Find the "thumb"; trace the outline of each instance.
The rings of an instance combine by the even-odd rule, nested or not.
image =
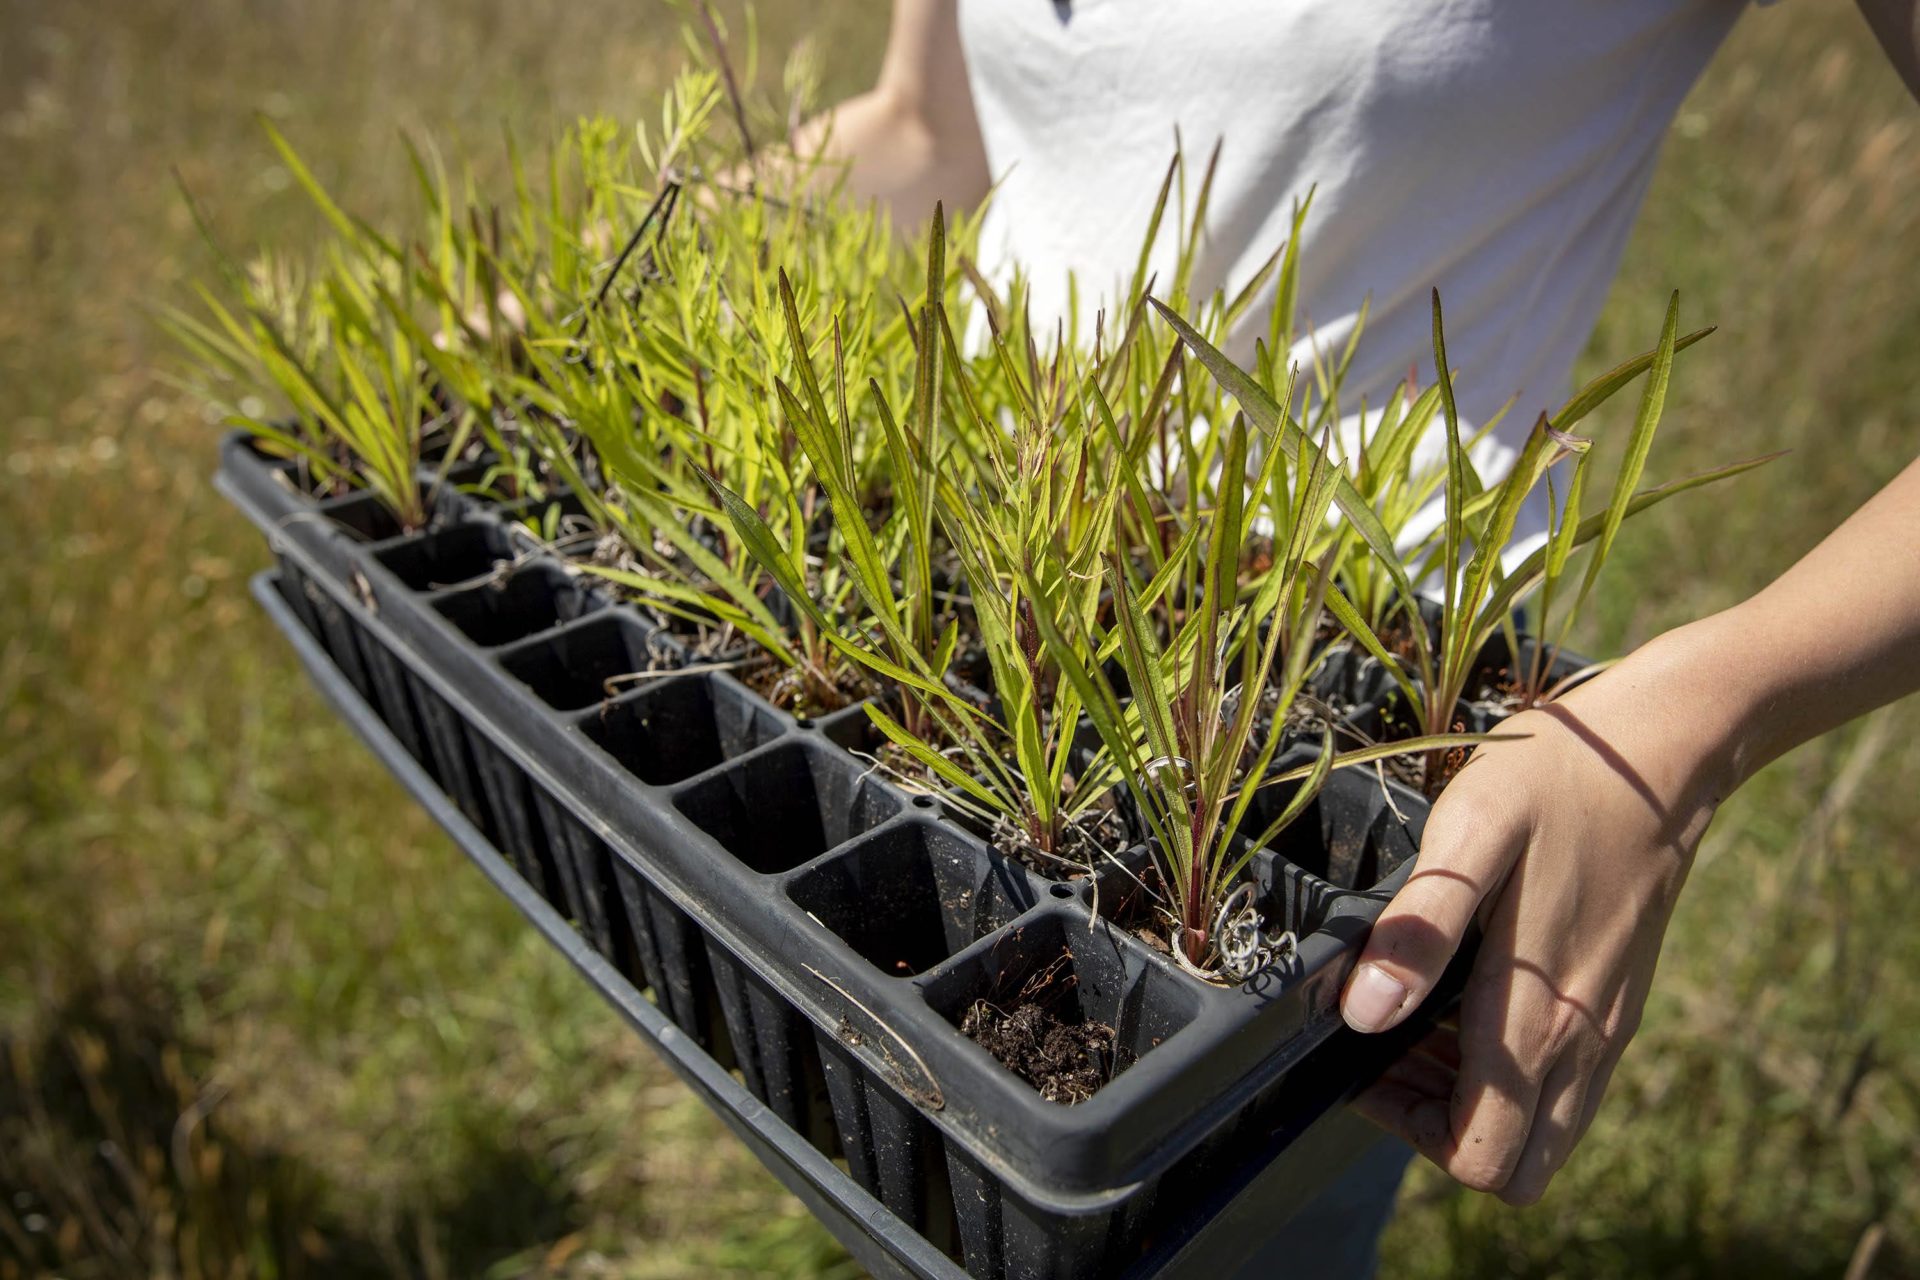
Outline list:
[[[1433,809],[1412,875],[1379,917],[1342,995],[1342,1015],[1350,1027],[1366,1034],[1394,1028],[1427,997],[1451,961],[1477,911],[1504,878],[1524,842],[1488,820],[1457,782]]]

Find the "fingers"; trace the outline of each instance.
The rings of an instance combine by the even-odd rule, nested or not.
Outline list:
[[[1564,1055],[1548,1075],[1541,1092],[1538,1110],[1512,1174],[1497,1194],[1508,1204],[1523,1206],[1538,1202],[1552,1177],[1562,1166],[1580,1136],[1591,1082],[1595,1079],[1589,1064],[1576,1061],[1576,1054]]]
[[[1525,1148],[1500,1198],[1513,1205],[1535,1204],[1588,1129],[1636,1025],[1639,996],[1630,992],[1621,996],[1608,1016],[1597,1021],[1589,1015],[1570,1025],[1574,1027],[1542,1087],[1540,1105]]]
[[[1559,1031],[1561,1006],[1550,986],[1536,979],[1479,976],[1463,1002],[1459,1027],[1438,1026],[1355,1101],[1358,1113],[1402,1139],[1459,1182],[1516,1204],[1533,1204],[1570,1153],[1589,1116],[1588,1093],[1602,1052],[1598,1038],[1568,1038]],[[1490,941],[1499,948],[1498,924]]]
[[[1365,1034],[1386,1031],[1401,1022],[1432,989],[1455,953],[1485,893],[1481,881],[1442,868],[1426,866],[1427,854],[1423,852],[1423,863],[1378,919],[1342,997],[1342,1014],[1349,1026]]]
[[[1401,1139],[1463,1185],[1507,1197],[1529,1154],[1540,1164],[1531,1179],[1515,1190],[1525,1197],[1510,1202],[1533,1203],[1572,1145],[1554,1140],[1556,1122],[1570,1135],[1581,1117],[1568,1103],[1565,1122],[1539,1113],[1543,1095],[1536,1082],[1513,1070],[1490,1073],[1468,1061],[1466,1073],[1456,1071],[1435,1058],[1415,1052],[1400,1060],[1355,1099],[1353,1107],[1364,1118]],[[1532,1147],[1536,1131],[1540,1134],[1540,1150]],[[1557,1085],[1556,1101],[1569,1091]]]
[[[1353,1101],[1354,1111],[1378,1127],[1404,1141],[1463,1184],[1491,1192],[1510,1205],[1527,1206],[1538,1202],[1591,1123],[1619,1054],[1611,1051],[1596,1071],[1570,1053],[1554,1065],[1540,1091],[1516,1158],[1488,1160],[1472,1139],[1483,1122],[1489,1134],[1495,1126],[1470,1113],[1461,1136],[1456,1136],[1454,1113],[1458,1074],[1436,1056],[1418,1050],[1397,1062]]]
[[[1372,1034],[1396,1026],[1427,996],[1442,975],[1488,893],[1497,886],[1524,847],[1524,833],[1498,817],[1498,809],[1463,787],[1467,776],[1464,772],[1432,812],[1414,873],[1379,918],[1342,996],[1342,1014],[1354,1030]]]
[[[1409,1055],[1419,1055],[1432,1060],[1447,1068],[1450,1073],[1457,1073],[1461,1058],[1458,1018],[1456,1014],[1442,1019],[1419,1041],[1409,1051]]]
[[[1451,1176],[1472,1189],[1493,1192],[1502,1191],[1514,1174],[1529,1139],[1541,1095],[1542,1076],[1521,1060],[1511,1043],[1498,1036],[1475,1035],[1463,1030],[1461,1063],[1450,1105],[1450,1142],[1429,1155]]]
[[[1352,1105],[1359,1115],[1422,1152],[1439,1148],[1450,1136],[1449,1108],[1455,1077],[1453,1068],[1415,1050],[1394,1064],[1380,1078],[1356,1097]]]

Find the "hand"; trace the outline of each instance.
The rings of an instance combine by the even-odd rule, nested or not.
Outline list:
[[[1732,716],[1712,701],[1711,644],[1674,632],[1550,705],[1515,716],[1500,731],[1527,737],[1482,744],[1439,798],[1427,826],[1416,871],[1380,918],[1343,996],[1343,1014],[1356,1030],[1377,1033],[1399,1023],[1434,986],[1476,915],[1485,931],[1454,1027],[1443,1027],[1386,1074],[1355,1105],[1369,1119],[1401,1137],[1459,1181],[1516,1205],[1535,1202],[1591,1123],[1616,1063],[1638,1026],[1668,920],[1698,843],[1724,790],[1723,742]]]

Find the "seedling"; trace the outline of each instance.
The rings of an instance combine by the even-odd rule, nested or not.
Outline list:
[[[1337,587],[1326,592],[1326,607],[1358,644],[1387,670],[1412,713],[1415,732],[1430,739],[1465,726],[1457,710],[1487,643],[1504,629],[1512,635],[1512,613],[1538,588],[1549,602],[1559,591],[1573,551],[1594,542],[1596,553],[1557,635],[1561,635],[1588,594],[1623,520],[1671,496],[1739,474],[1771,459],[1765,457],[1732,464],[1652,488],[1635,491],[1658,423],[1675,353],[1709,332],[1677,336],[1677,295],[1670,303],[1660,343],[1653,352],[1615,368],[1583,387],[1554,417],[1540,416],[1509,473],[1492,486],[1484,485],[1467,457],[1447,357],[1438,291],[1433,296],[1436,388],[1444,417],[1446,471],[1440,487],[1446,515],[1435,535],[1404,549],[1357,489],[1337,480],[1336,499],[1358,542],[1350,548],[1359,565],[1347,571],[1374,602],[1377,576],[1391,585],[1391,604],[1373,603],[1376,618],[1398,616],[1407,629],[1410,658],[1384,647],[1373,623]],[[1650,374],[1634,429],[1605,510],[1583,518],[1577,509],[1592,461],[1588,440],[1571,435],[1571,428],[1641,374]],[[1501,563],[1526,499],[1555,463],[1570,455],[1579,458],[1566,500],[1558,505],[1548,540],[1509,571]],[[1176,317],[1168,317],[1197,355],[1258,422],[1283,422],[1281,407],[1250,377]],[[1421,783],[1431,795],[1445,785],[1448,749],[1433,749],[1421,759]],[[1429,627],[1415,583],[1439,579],[1438,619]],[[1409,465],[1411,445],[1396,443],[1396,467]],[[1410,491],[1423,492],[1427,483],[1415,480]]]
[[[1117,325],[1095,314],[1087,347],[1033,325],[1018,277],[1003,296],[972,266],[968,231],[936,217],[919,258],[817,172],[716,180],[752,156],[752,129],[736,83],[722,69],[681,76],[656,122],[628,139],[607,123],[581,124],[555,154],[538,198],[517,152],[508,211],[484,209],[420,151],[413,158],[428,217],[418,243],[391,240],[339,210],[277,134],[277,145],[339,238],[316,282],[288,293],[260,287],[180,328],[205,361],[231,379],[277,386],[295,410],[291,429],[248,415],[246,424],[325,480],[366,485],[413,528],[428,515],[418,473],[428,433],[483,442],[487,487],[503,497],[567,498],[588,531],[566,530],[576,564],[639,601],[686,640],[696,662],[736,670],[782,706],[811,717],[864,701],[884,763],[1037,867],[1057,875],[1112,866],[1128,817],[1157,860],[1169,947],[1196,973],[1240,966],[1223,911],[1251,854],[1299,815],[1334,767],[1408,754],[1431,794],[1469,738],[1459,710],[1489,643],[1537,592],[1542,636],[1506,696],[1518,707],[1553,695],[1554,658],[1629,513],[1752,464],[1638,490],[1675,353],[1703,335],[1679,336],[1672,308],[1657,350],[1601,377],[1533,428],[1510,475],[1485,484],[1468,459],[1435,296],[1435,383],[1395,394],[1350,457],[1334,444],[1342,390],[1365,320],[1339,351],[1315,352],[1305,380],[1275,362],[1294,347],[1302,202],[1290,238],[1236,296],[1194,299],[1192,281],[1218,150],[1191,194],[1180,158],[1167,169]],[[1333,626],[1384,669],[1400,701],[1402,736],[1344,752],[1307,688]],[[1647,391],[1604,510],[1581,513],[1595,455],[1573,428],[1642,373]],[[1278,819],[1253,832],[1246,816],[1290,733],[1323,742]],[[1249,372],[1227,361],[1215,344],[1271,285],[1275,306]],[[1546,543],[1511,571],[1501,563],[1525,501],[1543,482],[1553,510]],[[1162,302],[1151,267],[1156,239],[1171,224],[1176,247]],[[1429,537],[1406,538],[1414,514],[1438,500],[1446,517]],[[1445,435],[1444,463],[1422,467],[1418,443],[1434,429]],[[534,504],[536,531],[559,538],[554,506]],[[1577,587],[1566,577],[1575,551],[1593,548]],[[1189,376],[1189,351],[1212,376]]]

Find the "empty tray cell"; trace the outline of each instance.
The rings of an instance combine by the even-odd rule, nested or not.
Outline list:
[[[484,647],[496,647],[517,641],[581,617],[601,603],[570,575],[551,565],[532,565],[512,574],[502,581],[484,583],[434,601],[434,607],[470,639]]]
[[[765,744],[781,733],[784,725],[776,714],[734,682],[698,675],[661,679],[586,716],[581,725],[585,732],[646,784],[665,786],[683,781]]]
[[[630,677],[658,669],[662,662],[651,642],[654,632],[636,619],[619,613],[601,613],[577,624],[570,625],[505,653],[500,660],[507,670],[552,707],[565,711],[578,710],[613,697],[631,687]]]
[[[494,525],[483,523],[463,523],[419,536],[379,551],[375,557],[407,586],[419,592],[472,583],[495,572],[500,562],[513,556],[504,536]]]
[[[362,492],[322,502],[317,509],[331,521],[362,541],[375,542],[399,536],[404,531],[398,519],[384,501],[372,494]]]
[[[881,830],[798,876],[787,888],[791,900],[883,972],[902,977],[921,973],[1010,922],[1036,902],[1025,873],[1014,863],[936,822],[915,820]]]
[[[757,753],[688,787],[673,797],[676,807],[749,868],[769,875],[789,870],[877,826],[900,810],[901,801],[874,778],[868,766],[823,744],[794,742]]]
[[[1080,907],[1067,907],[1030,917],[962,955],[930,976],[923,990],[929,1004],[1008,1070],[1051,1102],[1081,1102],[1190,1023],[1200,1011],[1200,993],[1169,969],[1149,961],[1146,948],[1101,921],[1089,921]],[[1070,1046],[1059,1043],[1064,1029]]]
[[[1429,805],[1416,793],[1393,782],[1384,783],[1371,769],[1355,768],[1333,772],[1320,792],[1290,824],[1267,842],[1267,847],[1286,860],[1343,889],[1369,889],[1414,856]],[[1259,835],[1284,809],[1300,784],[1290,782],[1263,785],[1251,805],[1241,831],[1250,838]]]

